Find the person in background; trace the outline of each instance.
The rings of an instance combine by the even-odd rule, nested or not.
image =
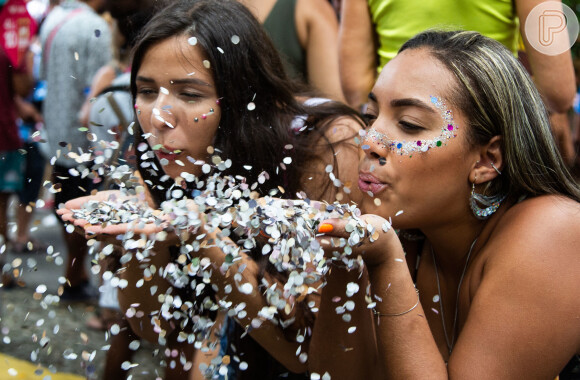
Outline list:
[[[335,291],[324,291],[311,345],[310,358],[335,379],[352,379],[368,366],[378,364],[383,371],[375,373],[375,378],[444,379],[473,379],[488,378],[541,379],[572,378],[568,369],[576,367],[580,350],[580,297],[580,257],[577,250],[580,239],[580,186],[571,176],[552,137],[546,107],[530,76],[510,51],[498,42],[473,31],[426,31],[410,39],[384,68],[370,94],[366,111],[367,127],[362,147],[364,155],[359,164],[359,188],[363,192],[361,226],[370,232],[353,254],[361,254],[371,283],[358,279],[356,271],[331,271],[328,283]],[[344,322],[336,312],[333,298],[340,291],[343,295],[350,281],[355,281],[368,300],[354,308],[372,307],[375,315]],[[362,350],[373,343],[351,347],[352,356],[349,362],[332,360],[340,342],[349,338],[349,326],[374,325],[378,356],[369,356]],[[344,220],[323,220],[319,230],[327,232],[322,241],[335,237],[347,237]]]
[[[523,41],[534,80],[549,110],[556,113],[567,112],[572,104],[574,93],[574,75],[570,51],[554,56],[545,55],[533,49],[526,38],[525,29],[525,21],[532,8],[546,1],[522,0],[509,1],[451,0],[424,1],[394,0],[342,0],[342,10],[339,37],[339,58],[341,83],[348,103],[354,107],[361,107],[367,100],[367,96],[375,82],[378,74],[387,62],[394,57],[402,44],[417,33],[435,27],[455,28],[477,31],[504,44],[515,55],[518,50],[520,34],[524,37]]]
[[[40,33],[43,55],[41,70],[41,77],[46,80],[47,92],[43,107],[43,114],[50,152],[53,156],[50,161],[53,166],[52,180],[56,208],[70,199],[87,194],[97,186],[98,175],[90,170],[92,164],[88,157],[89,141],[79,119],[79,113],[96,71],[110,61],[111,34],[108,23],[98,14],[104,10],[104,0],[71,1],[67,0],[52,9],[41,27]],[[90,283],[86,267],[87,248],[86,241],[77,235],[67,233],[63,226],[63,232],[67,250],[67,263],[64,275],[65,279],[60,296],[63,301],[87,301],[96,299],[96,292]]]
[[[14,67],[4,48],[0,45],[0,95],[0,247],[8,243],[8,203],[11,196],[22,189],[24,182],[23,176],[25,160],[24,155],[20,150],[23,145],[17,125],[17,110],[15,98],[19,96],[27,96],[32,88],[33,82],[32,74],[27,65],[27,59],[23,59],[19,67]],[[2,268],[2,287],[9,287],[15,285],[15,280],[20,274],[5,267],[4,255],[6,251],[5,248],[0,255],[0,264]]]
[[[23,185],[21,190],[17,192],[18,198],[18,203],[16,211],[16,236],[11,242],[11,250],[16,253],[35,253],[45,251],[47,246],[43,243],[30,237],[30,224],[33,218],[34,210],[37,206],[36,202],[39,198],[40,191],[45,170],[46,161],[40,150],[39,142],[35,141],[34,135],[42,126],[43,121],[40,109],[33,103],[27,99],[21,97],[17,97],[16,102],[19,118],[19,126],[21,137],[24,143],[23,148],[25,152],[25,164],[23,174]]]
[[[35,208],[42,205],[35,203],[38,201],[46,167],[46,159],[42,151],[44,142],[39,142],[39,133],[44,124],[42,116],[42,104],[45,94],[45,89],[39,78],[41,54],[41,45],[38,37],[39,27],[30,43],[27,59],[33,78],[33,90],[25,97],[19,96],[15,99],[19,117],[18,121],[20,134],[24,144],[25,157],[24,182],[23,188],[17,193],[19,202],[16,211],[16,235],[11,242],[11,250],[16,253],[29,253],[46,252],[46,244],[30,237],[30,225],[34,216]],[[45,19],[48,10],[47,6],[37,1],[29,1],[26,8],[39,26]]]
[[[345,101],[339,78],[337,49],[338,39],[338,22],[332,7],[327,0],[240,0],[254,15],[260,22],[272,40],[283,60],[284,66],[290,77],[309,84],[323,96],[336,100]]]

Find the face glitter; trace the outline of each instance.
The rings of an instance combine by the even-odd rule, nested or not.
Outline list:
[[[410,141],[397,141],[392,139],[387,135],[377,131],[375,128],[370,128],[363,137],[363,141],[370,139],[396,154],[401,155],[411,155],[416,152],[426,152],[431,148],[441,147],[449,139],[457,136],[455,132],[458,129],[454,122],[451,110],[447,109],[445,103],[442,99],[432,95],[430,98],[432,104],[439,110],[444,121],[444,125],[439,136],[435,139],[431,139]],[[363,144],[363,149],[368,149],[371,147],[367,144]]]

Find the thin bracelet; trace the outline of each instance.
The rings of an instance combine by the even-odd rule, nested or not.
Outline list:
[[[415,288],[415,289],[417,296],[417,302],[409,309],[400,313],[381,313],[377,311],[373,307],[373,313],[378,317],[388,317],[401,316],[411,312],[412,311],[419,305],[420,301],[419,294],[419,290]]]

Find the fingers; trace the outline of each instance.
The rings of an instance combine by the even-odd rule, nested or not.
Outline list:
[[[92,198],[91,196],[84,196],[82,197],[76,198],[68,201],[65,203],[64,208],[69,210],[78,209],[82,207],[82,205]]]
[[[345,229],[348,220],[338,219],[327,219],[322,221],[318,227],[318,232],[329,236],[340,237],[348,237],[349,235]]]

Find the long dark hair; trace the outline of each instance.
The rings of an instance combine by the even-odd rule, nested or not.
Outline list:
[[[135,45],[132,62],[131,93],[136,96],[136,76],[146,53],[152,46],[169,38],[181,35],[196,37],[198,46],[203,49],[214,79],[221,109],[221,117],[214,143],[215,152],[224,160],[230,159],[233,165],[222,174],[246,177],[246,183],[254,184],[264,170],[270,178],[255,189],[262,194],[267,194],[269,190],[282,186],[287,196],[292,197],[299,191],[302,177],[313,160],[318,159],[320,142],[329,126],[339,117],[349,116],[362,123],[359,113],[341,103],[330,101],[318,106],[305,106],[296,96],[313,93],[301,84],[291,81],[284,70],[281,59],[271,41],[260,24],[246,8],[236,0],[180,0],[171,4],[155,15],[142,32]],[[172,195],[167,190],[174,181],[160,173],[161,166],[153,154],[137,151],[138,169],[158,204]],[[255,342],[244,339],[243,343],[233,336],[237,350],[245,353],[245,359],[254,370],[258,370],[260,378],[271,378],[274,374],[286,372],[277,365],[269,366],[264,365],[265,357]],[[286,276],[268,265],[267,257],[262,255],[259,249],[249,255],[261,264],[262,272],[267,271],[278,277]],[[295,135],[290,129],[291,121],[298,115],[303,116],[305,121],[304,131]],[[148,147],[142,136],[142,130],[137,125],[136,146]],[[312,315],[303,304],[305,318],[312,324]],[[284,157],[292,157],[292,165],[281,165]],[[332,185],[329,180],[321,191]],[[251,102],[256,107],[247,107]]]
[[[295,138],[289,131],[289,126],[295,115],[307,115],[307,125],[316,126],[308,129],[320,135],[335,117],[347,115],[358,117],[355,111],[339,103],[333,102],[318,107],[306,107],[296,99],[296,95],[310,91],[301,84],[290,80],[284,70],[280,56],[260,24],[246,8],[234,0],[205,0],[189,1],[181,0],[171,4],[153,17],[143,30],[134,47],[131,75],[131,91],[135,99],[136,93],[135,80],[145,54],[150,47],[168,38],[178,35],[195,36],[207,56],[214,79],[222,110],[220,123],[214,144],[215,151],[224,159],[231,159],[232,165],[224,174],[243,175],[249,184],[255,183],[263,170],[269,174],[269,180],[259,186],[257,190],[264,194],[270,189],[283,185],[287,194],[294,194],[299,188],[300,175],[303,164],[313,158],[312,145],[316,138]],[[148,181],[156,201],[164,200],[167,188],[172,183],[169,179],[163,181],[157,170],[144,169],[139,165],[142,176]],[[161,168],[154,155],[138,153],[138,165],[147,157],[154,162],[156,168]],[[280,167],[283,157],[292,156],[294,164],[286,166],[285,171]],[[142,132],[139,127],[136,133],[137,145],[143,141]],[[284,149],[289,143],[294,147],[290,152]],[[250,102],[256,107],[249,110]],[[244,166],[253,168],[247,171]]]

